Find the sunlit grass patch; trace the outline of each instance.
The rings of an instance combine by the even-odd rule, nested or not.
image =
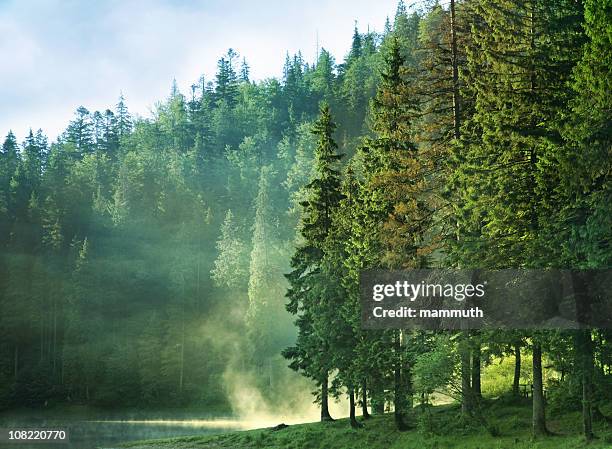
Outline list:
[[[346,418],[331,422],[293,425],[281,430],[264,429],[236,432],[210,436],[199,436],[129,443],[121,447],[136,449],[185,449],[190,448],[213,449],[255,449],[259,448],[274,449],[560,449],[609,449],[612,445],[612,427],[604,422],[595,422],[595,430],[598,438],[587,445],[580,433],[580,414],[575,412],[559,415],[549,416],[548,426],[555,436],[534,440],[531,435],[531,405],[529,401],[522,401],[517,404],[507,404],[502,401],[491,401],[485,404],[484,412],[489,423],[497,429],[499,436],[492,437],[480,424],[460,419],[459,407],[451,405],[430,408],[432,431],[424,431],[419,424],[423,412],[416,408],[412,417],[414,428],[406,432],[397,432],[392,415],[377,416],[364,422],[365,426],[361,429],[351,429]]]

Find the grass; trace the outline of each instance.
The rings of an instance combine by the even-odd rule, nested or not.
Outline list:
[[[548,426],[555,435],[534,440],[531,436],[531,407],[528,401],[518,404],[510,405],[497,401],[487,404],[484,412],[490,428],[494,429],[495,438],[482,427],[461,419],[458,408],[454,405],[433,407],[427,412],[416,409],[412,419],[415,429],[405,432],[399,432],[395,429],[392,415],[374,417],[366,421],[362,429],[351,429],[346,418],[334,422],[293,425],[281,430],[261,429],[206,436],[195,436],[161,440],[142,441],[125,444],[120,447],[135,449],[256,449],[260,448],[273,449],[454,449],[577,449],[582,448],[597,449],[612,448],[612,426],[603,422],[594,423],[597,439],[587,445],[580,433],[581,422],[579,413],[575,412],[549,417]]]

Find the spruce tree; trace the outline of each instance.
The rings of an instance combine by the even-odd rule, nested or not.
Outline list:
[[[0,219],[1,234],[0,235],[0,244],[6,244],[10,235],[10,230],[15,214],[14,202],[11,193],[11,182],[20,164],[21,157],[16,139],[13,133],[9,132],[6,137],[1,148],[0,157],[0,206],[4,211]]]
[[[240,236],[234,216],[230,208],[228,209],[221,227],[221,234],[217,242],[218,255],[214,263],[214,267],[211,271],[211,276],[217,285],[226,287],[232,289],[242,287],[246,284],[247,272],[245,261],[247,257],[247,248]]]
[[[330,341],[331,326],[333,310],[330,310],[330,298],[326,296],[325,277],[322,272],[322,262],[325,255],[325,242],[332,229],[332,215],[343,196],[340,190],[341,180],[336,165],[342,156],[336,153],[337,145],[332,137],[335,127],[329,106],[325,104],[321,107],[319,118],[313,126],[313,132],[318,138],[315,154],[315,177],[306,187],[306,200],[301,203],[302,211],[300,232],[301,242],[290,260],[293,271],[287,275],[290,285],[287,295],[289,299],[286,310],[297,316],[296,322],[298,333],[296,344],[283,352],[284,356],[291,360],[290,368],[301,371],[316,382],[320,388],[321,420],[331,420],[328,407],[329,387],[329,375],[333,365]]]
[[[223,57],[219,59],[217,66],[215,96],[217,102],[223,101],[231,108],[235,106],[237,100],[238,90],[238,78],[234,66],[234,60],[238,54],[234,50],[230,48],[227,53]]]
[[[94,148],[94,141],[92,117],[89,111],[84,107],[80,105],[75,114],[75,118],[70,123],[66,130],[65,135],[66,141],[73,144],[78,157],[81,157],[92,152]]]
[[[277,278],[280,274],[278,264],[278,254],[275,230],[276,217],[274,217],[271,185],[274,178],[274,172],[272,166],[263,166],[260,171],[257,196],[254,202],[254,217],[249,265],[248,292],[249,305],[246,315],[246,321],[252,360],[260,366],[277,352],[275,341],[279,327],[273,325],[277,320],[282,297],[282,290]]]
[[[386,56],[378,91],[372,105],[372,127],[376,137],[366,140],[364,148],[368,173],[365,186],[370,203],[370,214],[377,215],[383,224],[377,231],[379,251],[376,263],[380,267],[395,269],[406,268],[424,268],[427,264],[427,258],[432,246],[428,244],[427,234],[431,217],[431,205],[427,196],[423,162],[420,158],[416,147],[412,141],[413,129],[412,119],[415,106],[414,100],[408,95],[409,85],[406,75],[405,59],[402,55],[399,40],[394,37],[391,41]],[[411,361],[405,348],[410,345],[411,335],[396,330],[393,337],[393,354],[395,418],[398,429],[403,430],[407,428],[406,416],[409,391]]]
[[[121,94],[118,102],[115,109],[116,123],[115,132],[118,137],[120,141],[127,137],[132,130],[133,126],[133,122],[128,110],[123,94]]]

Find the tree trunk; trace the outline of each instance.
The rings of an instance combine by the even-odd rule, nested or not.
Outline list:
[[[473,398],[477,401],[482,397],[481,390],[481,346],[478,342],[472,350],[471,385],[473,394]]]
[[[406,408],[405,403],[406,401],[402,375],[401,338],[401,330],[396,335],[394,344],[395,348],[394,388],[394,416],[397,429],[401,431],[407,430],[407,427],[405,419],[405,414]]]
[[[357,428],[361,427],[361,424],[356,420],[355,403],[355,395],[354,388],[350,386],[349,391],[349,412],[350,424],[352,428]]]
[[[587,441],[591,441],[594,437],[592,426],[593,416],[592,378],[593,372],[593,348],[590,330],[577,330],[575,337],[575,349],[577,356],[577,366],[579,367],[582,386],[582,408],[583,428],[584,436]]]
[[[590,441],[594,438],[592,426],[593,414],[592,382],[594,370],[594,366],[593,343],[590,329],[580,329],[575,332],[574,337],[574,342],[576,358],[575,362],[581,379],[582,387],[582,406],[583,428],[584,435],[586,440]],[[575,295],[576,316],[579,324],[588,324],[591,313],[590,297],[588,291],[588,286],[592,283],[591,274],[588,272],[574,273],[573,271],[571,277]]]
[[[519,342],[514,345],[515,363],[514,368],[513,391],[513,396],[518,398],[520,394],[520,385],[521,363],[521,346]]]
[[[329,402],[328,381],[327,372],[321,384],[321,421],[334,421],[329,412],[328,400]]]
[[[361,401],[362,411],[362,415],[364,419],[369,419],[370,417],[367,406],[367,381],[364,379],[362,383],[362,392]]]
[[[464,335],[460,344],[461,370],[461,407],[462,415],[466,416],[471,414],[473,410],[472,404],[471,377],[470,352],[467,343],[467,331],[462,331]]]
[[[592,426],[592,401],[591,386],[590,382],[585,379],[586,375],[583,375],[583,384],[582,405],[583,427],[584,434],[587,441],[593,440],[594,436]]]
[[[542,360],[542,353],[540,343],[533,342],[533,383],[532,406],[532,413],[533,435],[535,436],[548,435],[549,433],[546,427],[545,411],[545,407],[543,391]]]

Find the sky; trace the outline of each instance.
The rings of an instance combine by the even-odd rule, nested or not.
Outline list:
[[[204,74],[206,80],[213,80],[217,61],[230,47],[246,58],[251,70],[251,78],[257,80],[280,76],[286,53],[292,54],[300,50],[308,62],[314,62],[317,41],[341,61],[348,51],[356,20],[360,31],[373,30],[382,31],[387,16],[393,17],[398,0],[211,0],[191,1],[169,0],[0,0],[0,134],[3,138],[11,129],[21,141],[30,129],[42,129],[52,141],[64,130],[77,107],[82,105],[91,111],[113,108],[122,92],[132,114],[148,117],[156,102],[168,97],[173,78],[183,93]]]

